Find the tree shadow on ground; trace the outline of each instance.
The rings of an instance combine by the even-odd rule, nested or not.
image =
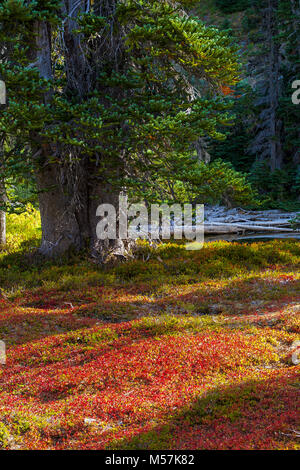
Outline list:
[[[261,321],[264,314],[275,312],[300,300],[299,289],[299,281],[291,280],[283,285],[280,279],[270,282],[263,278],[257,277],[253,280],[234,280],[227,282],[225,286],[210,290],[198,286],[190,292],[183,294],[178,293],[155,299],[146,298],[142,300],[123,299],[119,301],[115,300],[106,300],[104,292],[103,298],[95,302],[88,302],[83,305],[72,306],[67,300],[71,300],[68,296],[64,297],[59,296],[55,304],[55,291],[50,302],[42,292],[34,297],[39,307],[34,307],[34,302],[24,292],[24,299],[17,299],[15,303],[2,300],[0,307],[0,338],[10,344],[21,344],[31,341],[37,341],[49,336],[66,333],[70,331],[93,327],[97,324],[107,326],[151,316],[156,317],[167,314],[169,315],[201,317],[210,316],[243,317],[244,319],[254,314],[258,314],[256,321]],[[115,289],[110,287],[110,292]]]
[[[209,392],[181,410],[172,413],[172,417],[164,419],[163,423],[143,432],[138,432],[132,437],[113,441],[109,448],[115,450],[127,449],[134,450],[151,450],[216,449],[220,450],[259,449],[296,448],[299,437],[297,430],[299,415],[299,368],[294,366],[285,371],[278,371],[275,375],[270,377],[270,373],[261,374],[260,378],[248,380],[238,385],[222,385]]]

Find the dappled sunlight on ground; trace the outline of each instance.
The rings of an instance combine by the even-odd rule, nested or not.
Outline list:
[[[15,262],[15,273],[5,280],[6,267],[0,257],[3,290],[0,299],[0,338],[7,344],[7,364],[0,367],[0,446],[5,448],[46,449],[101,449],[105,448],[156,449],[297,449],[299,413],[299,367],[292,362],[293,344],[299,337],[300,315],[300,245],[289,240],[249,245],[213,243],[200,252],[187,253],[182,246],[168,244],[155,251],[142,245],[138,260],[103,269],[80,257],[64,266],[57,263],[25,266],[21,254],[2,254]]]

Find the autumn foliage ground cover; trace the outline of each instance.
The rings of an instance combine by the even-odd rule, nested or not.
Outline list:
[[[0,367],[0,447],[11,449],[299,449],[299,367],[292,363],[293,342],[299,339],[300,314],[300,248],[299,243],[289,240],[245,245],[222,242],[208,244],[202,251],[187,252],[182,245],[166,244],[154,249],[142,244],[135,260],[103,269],[81,255],[50,263],[35,259],[35,255],[23,254],[38,244],[39,226],[37,215],[11,216],[9,222],[9,248],[0,253],[0,338],[7,344],[7,364]]]

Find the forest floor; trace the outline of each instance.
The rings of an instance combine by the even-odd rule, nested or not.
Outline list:
[[[184,245],[172,244],[160,245],[156,251],[142,244],[137,259],[104,270],[82,256],[67,261],[40,263],[24,254],[28,248],[37,245],[40,232],[37,219],[34,215],[11,216],[9,223],[9,250],[0,252],[0,340],[5,341],[7,352],[7,364],[0,366],[0,447],[14,449],[299,449],[299,367],[291,360],[300,327],[300,244],[291,240],[248,244],[220,242],[207,244],[201,251],[186,251]]]

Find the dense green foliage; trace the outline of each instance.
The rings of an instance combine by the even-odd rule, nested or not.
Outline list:
[[[176,201],[180,203],[217,204],[223,204],[229,206],[259,207],[260,203],[258,195],[247,179],[247,175],[236,171],[230,162],[226,162],[219,159],[207,164],[203,161],[186,164],[186,159],[182,158],[179,162],[181,173],[180,179],[169,178],[166,171],[165,176],[157,176],[156,187],[157,194],[153,191],[147,195],[147,201],[156,200],[172,202]]]
[[[246,8],[250,5],[250,0],[216,0],[216,4],[218,8],[225,13],[232,13],[244,10]]]
[[[0,129],[7,139],[16,136],[24,149],[29,142],[32,154],[31,160],[35,166],[44,163],[36,143],[48,148],[50,161],[71,165],[79,161],[83,162],[103,177],[115,183],[121,172],[127,186],[151,184],[158,169],[168,161],[174,173],[177,153],[185,153],[187,160],[192,153],[191,148],[193,142],[205,135],[213,139],[223,139],[220,127],[232,119],[228,113],[229,101],[222,95],[222,89],[235,84],[239,78],[236,50],[227,34],[212,27],[207,27],[197,18],[186,15],[184,10],[196,2],[140,1],[113,2],[115,9],[97,11],[97,1],[89,12],[79,12],[76,16],[76,33],[84,53],[83,63],[88,76],[86,83],[78,82],[84,78],[75,72],[71,80],[65,69],[73,52],[60,49],[56,39],[60,36],[63,19],[59,12],[59,2],[5,0],[0,7],[0,39],[4,47],[4,56],[0,66],[0,75],[7,83],[9,103],[1,115]],[[45,20],[52,25],[54,65],[53,76],[49,81],[41,78],[28,48],[34,49],[34,35],[35,21]],[[102,38],[106,38],[113,22],[114,33],[110,44],[103,45]],[[51,100],[43,103],[44,96],[51,89]]]

